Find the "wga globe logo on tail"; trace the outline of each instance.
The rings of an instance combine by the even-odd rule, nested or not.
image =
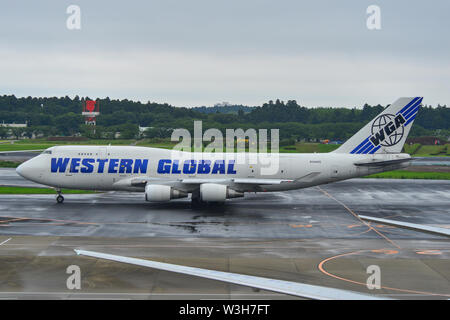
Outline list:
[[[407,127],[413,122],[417,115],[423,98],[419,97],[411,98],[405,97],[399,99],[389,106],[380,114],[376,117],[368,124],[362,128],[359,132],[340,147],[337,152],[348,152],[352,154],[374,154],[383,147],[390,150],[382,150],[383,153],[400,153],[407,135],[411,126]]]
[[[383,114],[378,117],[373,121],[371,131],[372,135],[370,138],[370,140],[375,147],[379,145],[388,147],[396,144],[400,142],[404,134],[404,129],[403,125],[406,121],[402,114],[399,114],[396,116],[392,114]]]

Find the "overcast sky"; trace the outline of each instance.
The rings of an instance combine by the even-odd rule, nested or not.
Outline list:
[[[0,94],[14,94],[18,96],[80,96],[122,98],[144,101],[166,102],[176,106],[207,106],[224,101],[238,104],[259,105],[271,99],[294,100],[305,106],[330,106],[359,107],[365,104],[389,104],[401,96],[424,96],[424,104],[450,104],[450,0],[411,1],[320,0],[316,1],[256,0],[122,1],[90,0],[80,1],[52,0],[27,1],[0,0]],[[75,4],[81,8],[81,30],[70,30],[66,28],[67,6]],[[368,30],[366,8],[374,3],[381,8],[381,30]]]

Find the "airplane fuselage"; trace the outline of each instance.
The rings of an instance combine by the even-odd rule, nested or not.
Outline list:
[[[25,165],[18,168],[18,172],[26,178],[35,182],[57,188],[85,189],[90,190],[111,190],[142,191],[146,185],[132,184],[133,179],[145,177],[179,188],[186,192],[191,192],[198,187],[198,183],[180,183],[176,181],[229,181],[228,185],[232,185],[235,179],[259,180],[268,179],[279,179],[288,181],[287,183],[273,184],[250,184],[241,183],[232,187],[241,192],[256,191],[282,191],[303,188],[367,175],[373,173],[398,169],[408,166],[408,163],[401,163],[380,167],[365,167],[354,164],[370,161],[386,161],[411,158],[408,154],[376,154],[302,153],[271,154],[272,157],[278,157],[277,169],[269,175],[264,174],[260,164],[250,162],[251,154],[246,153],[243,161],[236,158],[236,154],[205,154],[185,153],[179,158],[173,157],[172,150],[142,147],[124,146],[57,146],[30,160]]]

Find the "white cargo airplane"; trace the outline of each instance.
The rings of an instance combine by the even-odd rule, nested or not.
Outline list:
[[[396,169],[407,167],[411,158],[409,154],[400,153],[422,102],[421,96],[414,98],[400,98],[359,131],[335,151],[329,153],[297,154],[277,154],[278,160],[276,172],[267,176],[262,174],[263,165],[250,163],[248,159],[253,155],[247,153],[243,162],[235,162],[236,154],[228,153],[200,153],[180,152],[176,158],[172,150],[154,148],[127,146],[56,146],[48,149],[38,156],[23,163],[17,169],[17,173],[29,180],[56,188],[57,195],[56,202],[61,203],[65,200],[61,194],[61,188],[96,190],[104,190],[143,191],[147,201],[157,202],[186,197],[191,193],[193,202],[224,202],[227,198],[243,197],[245,192],[258,192],[283,191],[304,188]]]

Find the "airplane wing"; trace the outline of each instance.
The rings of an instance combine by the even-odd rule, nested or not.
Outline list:
[[[363,300],[382,299],[375,296],[350,291],[300,283],[261,277],[212,270],[185,266],[140,259],[83,250],[74,250],[79,255],[114,261],[167,271],[195,276],[230,283],[291,295],[310,299],[329,300]]]
[[[248,184],[267,185],[271,185],[291,182],[294,180],[280,179],[270,179],[248,178],[243,178],[221,179],[204,179],[188,178],[186,179],[181,179],[181,183],[191,184],[214,183],[227,183],[229,182],[237,184]]]
[[[293,182],[295,180],[283,179],[270,179],[248,178],[209,179],[195,178],[172,178],[174,179],[166,178],[154,178],[148,177],[142,176],[144,177],[136,177],[128,179],[119,180],[115,185],[126,185],[139,187],[140,186],[144,186],[147,184],[165,184],[176,183],[190,185],[201,184],[205,183],[228,184],[263,185],[274,185]]]

